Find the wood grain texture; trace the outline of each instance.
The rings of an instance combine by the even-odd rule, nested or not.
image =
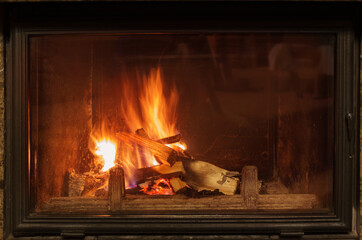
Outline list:
[[[125,142],[130,142],[135,143],[150,150],[155,157],[164,164],[169,165],[167,166],[172,166],[175,162],[177,160],[173,157],[177,155],[173,149],[166,146],[153,140],[138,135],[125,132],[120,132],[115,135],[119,138],[119,139]]]
[[[258,185],[258,170],[256,166],[245,166],[242,170],[242,178],[240,186],[241,195],[243,198],[245,207],[249,209],[255,209],[257,206],[257,199],[259,194]]]
[[[204,190],[210,190],[212,191],[217,189],[221,192],[227,195],[233,195],[236,191],[239,185],[239,179],[232,177],[240,174],[237,172],[229,171],[218,167],[214,165],[207,162],[201,161],[194,160],[190,161],[184,161],[183,164],[186,172],[185,177],[185,182],[193,188],[199,191]]]
[[[118,212],[127,211],[160,211],[165,210],[169,211],[190,210],[252,210],[245,206],[241,195],[235,195],[229,196],[225,195],[199,198],[189,198],[183,195],[165,196],[128,195],[122,201],[122,209]],[[61,213],[65,214],[70,213],[84,213],[93,214],[97,213],[101,214],[110,213],[109,208],[109,200],[104,198],[58,197],[50,200],[42,209],[38,209],[37,213]],[[256,205],[257,210],[283,210],[314,209],[318,204],[317,196],[313,194],[265,194],[258,197]]]
[[[117,166],[110,169],[109,186],[108,184],[109,192],[109,206],[111,211],[116,211],[121,209],[122,208],[122,204],[123,198],[125,195],[125,187],[124,172],[122,168]]]

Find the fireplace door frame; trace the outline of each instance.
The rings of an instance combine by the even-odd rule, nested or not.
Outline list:
[[[249,234],[291,236],[311,236],[318,233],[328,236],[335,234],[345,234],[351,238],[355,238],[358,224],[358,167],[359,153],[358,149],[359,103],[359,78],[358,66],[359,46],[355,4],[328,3],[328,7],[319,2],[309,5],[305,3],[264,3],[263,9],[259,8],[259,3],[208,3],[199,7],[191,2],[176,3],[124,2],[118,3],[92,4],[88,3],[70,4],[34,3],[10,4],[6,6],[8,24],[6,54],[6,125],[5,236],[33,236],[46,235],[78,237],[108,235],[205,235],[234,235]],[[160,32],[175,33],[244,32],[266,32],[280,32],[331,33],[336,35],[335,90],[335,120],[334,185],[333,189],[334,209],[330,212],[268,212],[264,213],[249,211],[238,213],[225,212],[218,214],[210,214],[206,212],[170,213],[157,212],[149,214],[102,216],[43,216],[35,215],[30,212],[31,203],[29,199],[31,179],[27,177],[29,170],[28,159],[30,148],[28,144],[28,85],[28,40],[30,36],[49,34],[87,33],[100,34],[116,32],[131,33]]]

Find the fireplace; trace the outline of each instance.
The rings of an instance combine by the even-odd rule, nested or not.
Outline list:
[[[200,204],[192,196],[199,198],[203,195],[226,195],[222,197],[208,197],[203,208],[220,209],[229,208],[233,198],[227,196],[238,196],[236,205],[231,209],[248,209],[247,205],[252,203],[254,209],[330,209],[332,198],[333,101],[334,57],[335,37],[330,34],[251,34],[247,33],[191,34],[119,34],[111,33],[100,36],[66,34],[61,36],[35,36],[30,38],[29,46],[30,92],[29,96],[30,146],[31,156],[30,165],[34,211],[66,211],[59,201],[72,201],[73,212],[78,210],[77,197],[82,197],[81,204],[89,197],[92,201],[109,197],[111,168],[121,168],[123,172],[124,192],[128,193],[123,202],[142,193],[148,195],[176,195],[151,204],[151,208],[200,208]],[[245,188],[253,187],[254,197],[263,202],[240,203],[240,194],[246,200],[248,192]],[[181,207],[174,203],[179,195],[191,196],[193,204],[183,206],[188,197],[182,199]],[[147,203],[153,197],[144,200],[136,209],[150,209]],[[107,210],[107,204],[101,202],[100,207]],[[255,176],[254,180],[248,179],[249,173]],[[90,206],[85,212],[96,210]],[[51,207],[55,197],[57,205]]]
[[[346,4],[332,4],[330,12],[321,14],[322,5],[268,3],[265,11],[251,3],[212,3],[208,9],[196,7],[190,3],[128,3],[114,4],[25,4],[9,6],[10,39],[7,57],[7,108],[10,112],[7,124],[7,153],[7,233],[16,236],[60,235],[64,238],[84,238],[88,236],[116,238],[154,234],[161,235],[226,235],[259,234],[259,238],[270,237],[332,237],[355,238],[357,158],[357,88],[355,22],[352,8]],[[309,10],[308,17],[299,10]]]

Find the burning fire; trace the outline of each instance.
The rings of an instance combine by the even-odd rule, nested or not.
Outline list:
[[[177,117],[176,115],[179,96],[176,87],[172,86],[168,88],[164,86],[162,78],[161,69],[157,68],[150,71],[148,75],[138,76],[137,81],[131,81],[129,78],[123,79],[121,109],[122,115],[128,131],[132,133],[141,128],[143,128],[150,139],[156,140],[178,134],[176,127]],[[135,169],[154,166],[159,164],[151,152],[145,149],[140,150],[137,145],[133,145],[133,147],[122,153],[122,159],[127,166],[124,170],[127,176],[126,185],[133,182],[133,178]],[[166,145],[178,151],[186,150],[186,145],[181,143]],[[135,152],[140,152],[140,154],[135,154]],[[133,151],[130,155],[129,151]]]
[[[161,178],[162,179],[158,179],[153,185],[151,185],[148,183],[145,184],[140,191],[145,193],[149,195],[174,195],[174,193],[172,189],[168,180]]]
[[[122,113],[125,117],[125,121],[129,130],[133,133],[138,129],[143,128],[151,139],[158,139],[171,136],[177,134],[176,125],[176,119],[177,121],[176,113],[178,101],[178,93],[175,86],[171,87],[168,92],[163,85],[160,68],[156,69],[152,69],[148,75],[144,75],[137,80],[139,91],[135,90],[135,85],[128,79],[124,81],[123,88],[123,94],[124,98],[121,104]]]
[[[150,71],[148,75],[137,75],[137,79],[129,79],[126,75],[122,79],[122,90],[120,93],[120,115],[122,126],[114,126],[114,128],[133,133],[138,129],[143,128],[148,138],[156,140],[172,136],[178,134],[176,127],[177,116],[176,115],[179,96],[175,86],[165,87],[162,80],[161,68],[157,68]],[[136,144],[132,143],[122,143],[118,146],[112,141],[104,139],[114,137],[115,131],[109,131],[98,134],[107,138],[93,138],[95,147],[93,151],[96,155],[101,157],[104,161],[102,171],[106,171],[113,167],[115,163],[115,158],[117,153],[117,162],[119,159],[125,174],[125,182],[126,188],[135,185],[134,177],[136,169],[160,165],[154,155],[147,149],[142,148]],[[142,190],[148,194],[164,194],[169,195],[173,192],[171,187],[166,190],[169,185],[168,180],[161,179],[156,182],[150,191]],[[186,150],[186,143],[178,142],[165,145],[179,152]]]
[[[95,150],[96,155],[102,158],[104,162],[104,167],[103,165],[102,171],[107,171],[114,166],[115,166],[116,146],[115,144],[108,140],[103,140],[99,142],[98,142],[96,146],[96,152]]]
[[[112,129],[104,123],[98,128],[94,128],[90,135],[92,141],[90,143],[89,148],[96,157],[94,165],[101,167],[101,172],[106,172],[115,165],[116,154],[118,146],[117,146],[116,142],[112,136]]]

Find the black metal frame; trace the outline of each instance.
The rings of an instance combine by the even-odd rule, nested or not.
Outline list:
[[[358,13],[357,4],[341,3],[315,4],[301,3],[264,3],[262,8],[260,3],[215,2],[210,3],[174,2],[121,2],[104,4],[88,3],[38,4],[34,3],[10,4],[6,5],[10,25],[9,40],[6,51],[6,129],[5,196],[5,236],[22,236],[59,235],[71,237],[90,235],[185,235],[220,235],[238,236],[248,234],[293,236],[301,233],[306,235],[323,234],[328,237],[334,234],[347,234],[353,240],[356,236],[359,213],[359,193],[358,189],[359,177],[359,140],[358,136],[359,126],[359,32],[356,25]],[[212,214],[206,212],[182,213],[162,213],[108,216],[34,216],[30,214],[28,167],[28,61],[28,38],[33,35],[76,33],[84,32],[97,34],[110,33],[115,31],[128,33],[147,32],[266,32],[289,32],[332,33],[336,35],[337,43],[336,55],[335,128],[334,198],[335,202],[334,211],[327,213],[301,213],[271,212],[267,213],[247,212]]]

